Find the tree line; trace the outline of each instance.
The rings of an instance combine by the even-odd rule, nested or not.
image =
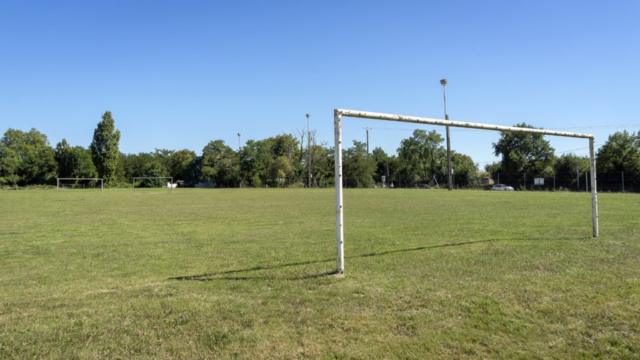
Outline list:
[[[568,184],[573,187],[577,181],[576,177],[583,178],[590,170],[590,159],[589,155],[579,156],[572,152],[556,156],[553,149],[542,134],[514,132],[504,132],[497,143],[493,144],[494,154],[501,157],[501,161],[486,165],[484,170],[494,179],[500,178],[500,182],[515,186],[523,186],[524,176],[529,177],[531,186],[534,177],[547,178],[555,178],[559,183]],[[599,185],[614,181],[618,182],[622,173],[626,174],[628,189],[636,191],[640,190],[640,131],[636,133],[630,133],[625,130],[610,135],[603,145],[596,151],[596,164],[597,178]],[[514,125],[518,127],[535,128],[525,123]]]
[[[309,133],[301,130],[280,134],[260,140],[249,140],[239,149],[234,149],[222,140],[211,140],[199,154],[187,149],[179,150],[158,149],[148,153],[126,154],[119,152],[120,131],[116,129],[111,112],[106,111],[98,123],[90,147],[72,146],[64,139],[52,147],[46,135],[34,129],[27,132],[11,129],[6,131],[0,141],[0,186],[24,186],[38,184],[55,184],[56,178],[101,177],[109,187],[129,186],[133,177],[171,177],[189,187],[203,182],[217,187],[262,186],[278,187],[334,186],[334,148],[319,142],[315,130]],[[433,184],[446,184],[447,160],[443,137],[436,132],[417,129],[409,138],[401,140],[396,154],[390,155],[377,146],[369,155],[366,142],[354,141],[352,146],[343,150],[343,169],[344,185],[348,187],[371,187],[384,182],[406,187],[426,183]],[[493,146],[495,156],[501,156],[501,161],[485,166],[485,176],[496,178],[500,173],[500,182],[517,184],[525,172],[530,177],[545,176],[551,173],[575,173],[576,162],[582,172],[589,169],[588,157],[569,154],[556,157],[548,141],[540,134],[504,132]],[[598,173],[603,174],[623,171],[640,174],[640,134],[624,132],[614,133],[598,151]],[[452,151],[452,163],[455,185],[459,187],[478,186],[478,166],[470,156]],[[514,126],[533,128],[523,122]],[[307,174],[310,166],[311,177]]]

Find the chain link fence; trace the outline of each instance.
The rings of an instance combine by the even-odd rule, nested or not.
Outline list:
[[[590,172],[576,173],[578,172],[556,173],[549,176],[534,176],[524,173],[515,180],[505,174],[498,174],[494,180],[494,184],[504,184],[512,187],[516,190],[541,191],[580,191],[589,192],[591,189],[591,177]],[[640,174],[626,172],[617,172],[615,173],[604,173],[596,174],[597,178],[597,192],[640,192]]]
[[[453,189],[469,189],[490,190],[494,184],[502,184],[513,187],[517,191],[578,191],[587,192],[591,191],[590,172],[583,172],[579,174],[575,172],[566,173],[556,173],[549,176],[538,176],[525,173],[515,178],[504,173],[496,174],[495,178],[473,179],[461,179],[455,176],[453,178]],[[343,174],[343,188],[393,188],[414,189],[447,188],[447,181],[445,177],[437,176],[425,179],[417,175],[393,175],[383,178],[365,178]],[[597,182],[598,192],[640,192],[640,174],[624,172],[597,174]],[[302,177],[298,179],[275,179],[262,184],[261,187],[279,187],[292,188],[307,187],[308,178]],[[333,176],[329,177],[325,176],[311,179],[311,188],[333,188],[335,184]]]

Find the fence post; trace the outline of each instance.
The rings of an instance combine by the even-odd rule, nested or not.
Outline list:
[[[623,174],[621,174],[622,178],[622,190],[623,194],[625,192],[624,179],[624,171],[620,172]]]
[[[555,192],[556,187],[555,182],[555,173],[554,171],[553,178],[553,189]]]
[[[589,186],[588,181],[587,172],[585,172],[585,183],[586,191],[589,192]]]

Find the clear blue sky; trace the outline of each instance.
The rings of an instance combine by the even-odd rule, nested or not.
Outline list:
[[[0,1],[0,130],[36,128],[48,136],[53,146],[64,137],[73,145],[89,146],[96,124],[105,110],[110,110],[122,135],[120,149],[126,153],[149,152],[156,148],[201,150],[210,140],[221,139],[236,148],[238,131],[243,139],[260,139],[306,126],[305,113],[311,113],[311,123],[322,141],[333,144],[333,108],[342,108],[443,118],[441,78],[448,78],[447,97],[450,119],[508,125],[523,122],[545,128],[594,133],[599,144],[626,123],[630,131],[640,130],[640,1],[313,1],[188,1]],[[345,141],[365,140],[364,127],[369,126],[371,147],[381,146],[386,152],[395,153],[401,139],[409,136],[415,125],[345,118]],[[452,148],[481,163],[494,160],[491,143],[497,140],[498,133],[480,131],[452,130]],[[586,140],[551,138],[557,151],[577,149],[576,154],[586,154]]]

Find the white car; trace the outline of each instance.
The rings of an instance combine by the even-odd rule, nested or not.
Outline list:
[[[514,189],[513,187],[502,184],[497,184],[492,187],[492,190],[497,191],[514,191]]]

